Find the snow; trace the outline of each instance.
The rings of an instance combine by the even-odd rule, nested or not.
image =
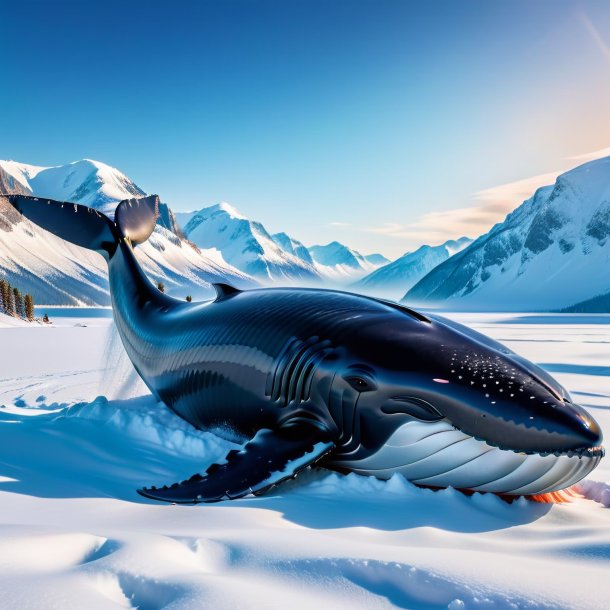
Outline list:
[[[181,230],[184,231],[184,227],[188,224],[188,222],[199,212],[195,210],[196,211],[189,211],[185,212],[179,211],[174,211],[174,215],[177,223]]]
[[[413,305],[426,303],[453,309],[506,311],[527,309],[542,311],[565,309],[610,291],[610,284],[602,271],[610,262],[608,239],[610,235],[610,157],[589,162],[559,176],[554,185],[540,188],[502,222],[480,237],[467,248],[434,269],[409,291],[405,299]]]
[[[109,305],[109,299],[106,263],[99,254],[73,245],[56,237],[17,214],[8,203],[0,198],[0,273],[23,292],[33,293],[36,303],[68,305]],[[151,238],[136,249],[136,256],[153,281],[163,281],[168,293],[183,299],[188,293],[195,298],[205,298],[214,295],[210,282],[231,282],[241,287],[255,285],[254,280],[225,261],[221,253],[213,247],[200,249],[158,224]],[[145,194],[142,190],[120,171],[101,162],[86,159],[61,166],[45,168],[8,161],[0,161],[0,167],[17,179],[24,180],[28,190],[38,196],[73,201],[99,209],[113,218],[117,200]]]
[[[286,252],[295,256],[308,263],[313,265],[313,260],[307,248],[299,241],[291,237],[284,232],[280,232],[271,236],[275,243]]]
[[[136,185],[124,174],[117,169],[98,161],[88,159],[84,159],[61,166],[47,168],[39,172],[29,180],[30,189],[39,196],[64,201],[73,201],[84,205],[96,207],[113,218],[115,202],[128,198],[145,195],[145,192]]]
[[[314,265],[322,277],[331,285],[336,287],[344,286],[380,268],[389,261],[377,253],[365,256],[339,242],[335,241],[325,245],[315,245],[308,248],[310,254],[314,261]]]
[[[434,268],[451,256],[468,246],[473,241],[465,236],[457,240],[450,240],[438,246],[423,245],[413,252],[408,252],[401,257],[380,267],[363,277],[351,287],[356,291],[375,296],[398,300],[413,286]]]
[[[15,224],[9,225],[6,231],[0,225],[0,274],[24,293],[33,293],[37,303],[52,304],[109,304],[109,296],[107,280],[107,266],[102,256],[97,253],[69,243],[45,231],[29,221],[18,216]],[[0,205],[0,214],[4,213]]]
[[[8,315],[0,312],[0,329],[5,328],[27,326],[29,323],[19,318]]]
[[[222,202],[215,205],[210,208],[210,211],[215,210],[219,210],[225,212],[230,218],[235,219],[246,219],[246,217],[233,206],[226,202]]]
[[[109,318],[57,318],[52,326],[1,327],[0,407],[0,568],[3,608],[271,608],[429,608],[474,609],[503,608],[606,608],[610,594],[607,572],[610,558],[610,523],[606,509],[610,468],[607,458],[580,488],[592,501],[578,497],[566,504],[538,504],[521,499],[510,505],[495,496],[419,489],[397,476],[387,482],[315,469],[263,496],[212,505],[180,506],[158,504],[138,496],[134,491],[139,485],[179,480],[221,458],[234,445],[207,432],[197,431],[152,399],[131,367]],[[607,372],[610,367],[608,316],[461,314],[453,317],[493,336],[551,371],[610,433],[610,395]]]
[[[405,298],[411,304],[432,304],[449,309],[515,311],[524,309],[542,311],[561,310],[610,292],[610,282],[604,273],[610,262],[608,239],[610,235],[610,157],[589,162],[559,176],[554,185],[539,188],[533,196],[463,251],[436,267],[408,292]]]
[[[146,271],[156,281],[163,281],[169,293],[181,297],[188,295],[203,297],[211,295],[210,282],[227,281],[240,286],[252,285],[257,282],[307,286],[323,284],[336,287],[344,286],[388,262],[379,254],[364,256],[338,243],[314,247],[319,251],[333,250],[334,263],[325,264],[315,263],[304,244],[284,233],[271,235],[260,222],[250,220],[228,202],[222,202],[195,212],[185,212],[174,214],[164,203],[162,216],[150,241],[138,248],[137,253]],[[66,243],[18,216],[2,224],[3,210],[0,216],[0,271],[24,291],[32,292],[37,303],[68,305],[107,305],[109,301],[105,264],[97,255]],[[17,181],[26,191],[37,196],[78,203],[98,209],[113,219],[117,201],[146,194],[143,190],[118,169],[91,158],[52,167],[40,167],[12,161],[0,161],[0,170]],[[180,238],[176,223],[182,228],[190,243]]]
[[[597,481],[585,480],[578,485],[578,491],[587,498],[600,503],[606,508],[610,508],[610,483]]]
[[[314,246],[307,248],[299,241],[283,232],[271,235],[262,223],[248,219],[232,205],[224,202],[203,209],[197,212],[178,212],[175,216],[188,239],[200,246],[217,248],[228,262],[238,269],[266,283],[285,284],[314,285],[324,284],[336,287],[343,286],[389,262],[379,254],[365,256],[336,241],[324,246]]]
[[[40,172],[50,168],[47,167],[31,165],[10,160],[5,160],[7,161],[0,160],[0,167],[27,189],[31,191],[30,180],[34,179]]]
[[[117,169],[101,162],[89,159],[84,159],[59,166],[47,167],[37,166],[11,161],[0,161],[0,166],[30,191],[41,197],[45,197],[62,201],[73,201],[86,205],[97,207],[105,212],[114,213],[114,207],[107,209],[99,206],[100,202],[107,203],[146,194],[124,174]]]
[[[368,260],[367,257],[337,241],[324,245],[316,245],[309,247],[309,251],[314,260],[320,265],[325,267],[336,268],[350,269],[356,274],[370,271],[380,266]]]
[[[272,281],[276,283],[310,282],[319,280],[319,275],[314,266],[296,255],[286,251],[280,247],[261,223],[247,218],[232,206],[226,203],[221,203],[202,209],[191,217],[183,229],[187,238],[202,248],[216,248],[227,262],[244,273],[268,283]]]
[[[102,256],[97,253],[71,244],[47,232],[27,220],[20,220],[9,231],[4,231],[0,227],[0,273],[24,292],[32,292],[38,304],[71,304],[108,305],[110,301],[107,276],[107,266]],[[189,294],[201,297],[209,297],[214,294],[209,282],[229,281],[241,286],[250,286],[255,283],[245,274],[228,264],[216,249],[200,250],[162,227],[157,227],[149,240],[136,248],[136,256],[150,278],[156,281],[163,281],[169,294],[182,298]]]

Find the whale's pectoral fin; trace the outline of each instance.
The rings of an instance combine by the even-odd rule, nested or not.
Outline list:
[[[233,450],[227,455],[225,464],[214,464],[202,475],[196,474],[186,481],[161,488],[150,487],[137,490],[139,494],[153,499],[178,503],[214,502],[229,499],[239,498],[251,493],[258,494],[289,478],[294,477],[301,470],[317,461],[332,449],[334,444],[329,433],[315,422],[298,420],[286,424],[279,428],[271,430],[267,429],[260,430],[241,450]]]

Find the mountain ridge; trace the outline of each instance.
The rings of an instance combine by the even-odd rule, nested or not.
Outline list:
[[[260,222],[248,219],[232,205],[225,202],[203,208],[190,217],[183,230],[187,238],[199,246],[216,248],[228,262],[245,273],[265,282],[290,282],[295,280],[314,282],[319,280],[319,274],[313,266],[297,256],[282,249]]]
[[[422,245],[414,251],[406,253],[401,257],[379,268],[352,284],[352,288],[360,292],[379,295],[396,300],[400,299],[406,292],[428,273],[437,266],[467,246],[472,240],[466,236],[455,240],[450,240],[438,246]]]
[[[23,218],[3,199],[0,206],[0,272],[14,283],[20,283],[24,290],[33,294],[37,303],[48,305],[108,305],[110,301],[108,289],[106,264],[97,253],[69,244]],[[157,226],[150,239],[136,249],[136,256],[153,281],[163,281],[168,292],[182,298],[188,294],[198,297],[208,297],[214,294],[210,282],[231,281],[242,287],[255,285],[253,279],[226,263],[218,252],[212,249],[203,250],[184,240],[170,208],[165,204],[161,204]],[[145,193],[121,172],[102,163],[84,160],[61,166],[47,168],[10,161],[0,161],[0,182],[3,192],[71,200],[100,210],[113,218],[117,200]],[[82,178],[83,182],[79,185],[76,178]]]
[[[610,291],[610,279],[603,271],[610,263],[608,244],[610,236],[610,157],[604,157],[581,165],[558,176],[554,184],[538,188],[532,196],[462,251],[433,269],[404,295],[403,300],[413,305],[436,306],[466,310],[551,311],[568,308]]]

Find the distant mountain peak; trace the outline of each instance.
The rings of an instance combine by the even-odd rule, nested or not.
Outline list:
[[[349,282],[370,272],[386,262],[388,262],[386,258],[379,254],[373,254],[365,256],[343,244],[335,240],[325,245],[315,245],[307,248],[321,273],[333,281],[344,283]]]
[[[364,259],[359,253],[342,244],[337,241],[333,241],[325,245],[314,245],[309,248],[309,252],[315,261],[322,265],[328,266],[345,265],[354,268],[361,268],[361,263]]]
[[[283,282],[304,281],[319,281],[319,274],[313,265],[308,252],[303,254],[304,246],[286,235],[284,239],[278,236],[272,237],[262,223],[249,219],[230,204],[223,202],[202,209],[194,214],[190,213],[182,215],[187,221],[183,228],[187,238],[201,247],[216,248],[229,263],[246,273],[265,281]]]
[[[226,202],[222,202],[203,209],[211,213],[217,211],[221,211],[227,213],[231,218],[244,220],[248,220],[246,216],[244,215],[231,204]]]
[[[70,201],[97,208],[112,217],[114,212],[114,203],[123,199],[145,195],[146,193],[124,174],[119,170],[102,162],[90,159],[83,159],[58,166],[42,167],[9,161],[0,161],[0,166],[30,191],[40,196],[63,201]]]
[[[461,249],[468,245],[472,240],[466,237],[462,237],[457,240],[450,240],[438,246],[423,245],[413,251],[409,252],[392,262],[380,267],[352,285],[355,290],[366,293],[398,300],[408,289],[414,285],[429,272]]]
[[[26,220],[0,197],[0,274],[34,295],[39,304],[109,304],[109,298],[105,264],[99,254],[83,250],[56,237]],[[144,194],[143,190],[119,170],[99,161],[84,159],[61,166],[41,167],[10,161],[0,161],[0,193],[14,192],[75,202],[97,208],[112,217],[119,200]],[[256,284],[251,278],[226,262],[216,250],[203,251],[181,238],[181,233],[170,208],[162,202],[159,208],[160,215],[154,233],[148,241],[137,248],[136,256],[151,278],[163,281],[168,291],[183,299],[188,293],[195,298],[209,295],[212,291],[209,283],[229,281],[242,286]]]
[[[379,266],[387,264],[391,261],[381,254],[377,253],[372,253],[374,254],[364,255],[365,260],[366,260],[374,265]]]
[[[291,237],[286,232],[281,232],[271,235],[274,242],[285,251],[299,258],[305,262],[313,266],[314,262],[307,248],[299,241]]]

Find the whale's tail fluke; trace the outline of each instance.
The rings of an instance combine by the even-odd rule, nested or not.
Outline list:
[[[145,242],[153,231],[159,214],[159,200],[156,195],[135,199],[121,200],[116,209],[114,222],[104,214],[92,208],[78,204],[24,195],[6,195],[8,200],[14,208],[34,223],[57,236],[79,246],[98,251],[108,257],[112,257],[121,239],[128,239],[133,246]]]
[[[118,205],[115,212],[115,223],[120,232],[121,236],[129,239],[132,245],[144,243],[151,235],[155,227],[159,214],[159,198],[155,194],[147,197],[123,200]]]

